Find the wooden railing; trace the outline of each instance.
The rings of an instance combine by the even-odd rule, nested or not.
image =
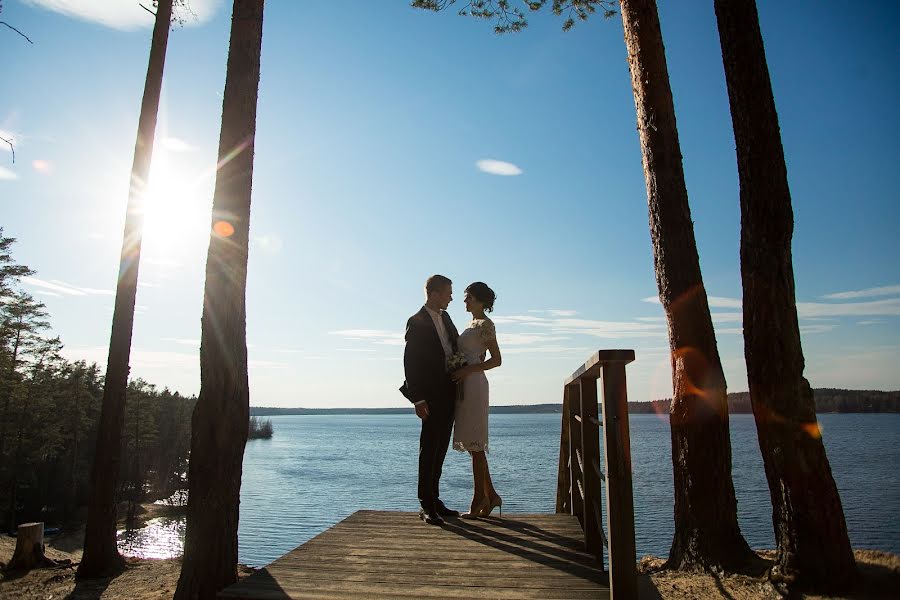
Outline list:
[[[636,562],[630,444],[628,420],[625,365],[634,360],[634,350],[602,350],[593,355],[565,381],[564,392],[556,512],[576,515],[582,525],[586,549],[602,563],[604,545],[608,548],[611,599],[637,599]],[[605,482],[607,514],[606,534],[602,525],[601,488]],[[603,434],[604,462],[600,461],[600,430]],[[602,386],[602,394],[598,403],[598,378]],[[602,421],[598,410],[598,404],[602,407]]]

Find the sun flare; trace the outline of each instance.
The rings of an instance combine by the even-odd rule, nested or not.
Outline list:
[[[142,253],[154,258],[169,258],[180,257],[184,252],[201,246],[208,238],[211,202],[211,194],[208,188],[209,178],[207,174],[191,171],[188,161],[178,161],[171,151],[161,148],[154,152],[150,172],[147,191],[143,205],[144,219]]]

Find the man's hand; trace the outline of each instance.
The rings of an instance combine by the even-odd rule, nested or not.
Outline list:
[[[427,402],[421,402],[415,405],[415,412],[418,417],[423,420],[423,421],[427,419],[429,415],[429,411],[428,407]]]

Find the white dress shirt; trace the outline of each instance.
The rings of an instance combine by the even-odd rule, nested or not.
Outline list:
[[[437,331],[442,347],[444,351],[445,357],[450,357],[452,353],[452,348],[446,328],[445,324],[443,320],[441,311],[434,311],[426,305],[425,308],[431,317]],[[414,403],[415,406],[425,402],[425,400],[419,400]]]

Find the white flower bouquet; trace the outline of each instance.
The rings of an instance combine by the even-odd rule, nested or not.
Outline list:
[[[460,352],[454,353],[446,359],[446,371],[450,373],[454,372],[468,365],[464,354]]]
[[[447,358],[446,363],[446,369],[448,373],[452,373],[468,365],[465,355],[460,352],[456,352]],[[456,398],[457,404],[463,400],[463,382],[461,380],[456,382]]]

